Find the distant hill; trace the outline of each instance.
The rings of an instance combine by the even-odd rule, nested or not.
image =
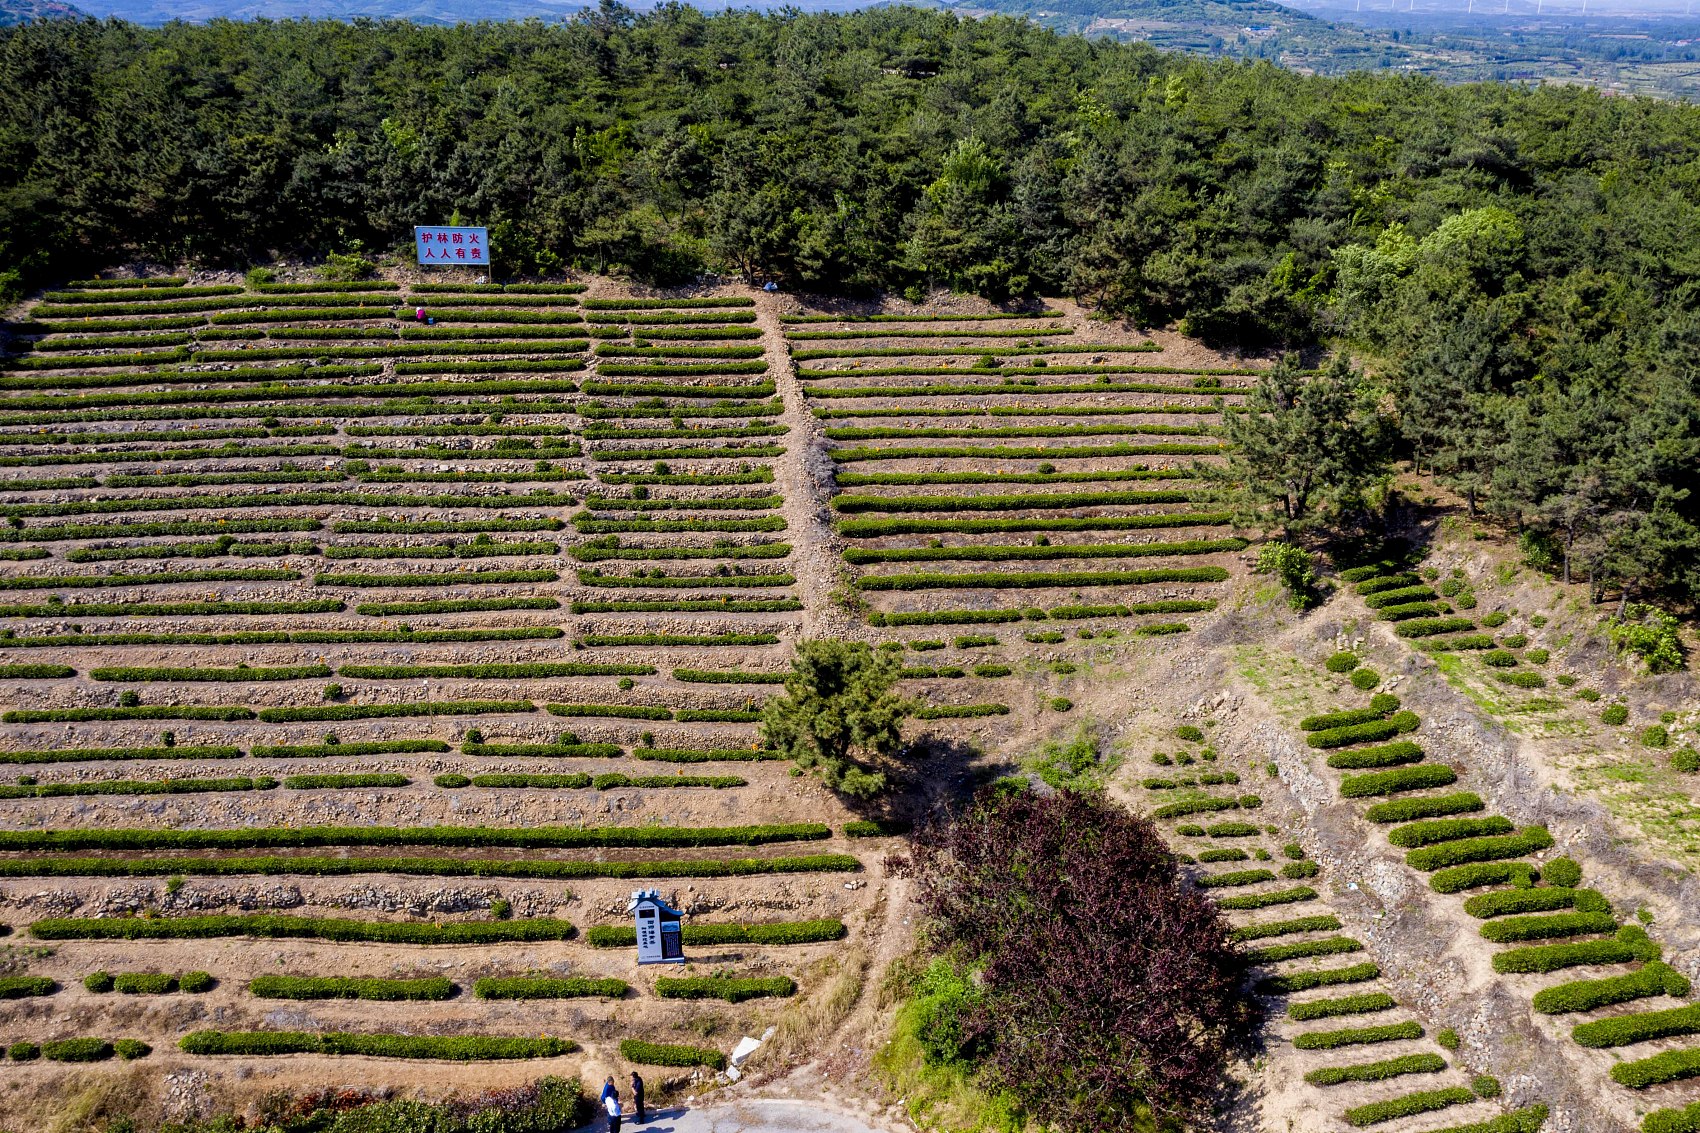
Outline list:
[[[174,19],[201,23],[212,19],[309,18],[351,20],[356,18],[401,19],[430,24],[448,24],[478,20],[511,20],[572,16],[586,6],[581,0],[96,0],[88,6],[97,14],[154,26]],[[21,0],[0,0],[1,6]]]
[[[940,0],[962,14],[1004,13],[1024,16],[1060,30],[1149,43],[1156,47],[1205,55],[1268,60],[1301,73],[1330,74],[1372,70],[1418,74],[1446,81],[1543,81],[1594,86],[1614,93],[1700,99],[1700,19],[1658,8],[1678,0],[1614,0],[1621,10],[1611,14],[1582,15],[1578,0],[1560,0],[1538,14],[1536,0],[1410,0],[1404,5],[1377,0],[1292,0],[1293,6],[1256,0]]]
[[[84,18],[87,13],[71,5],[53,0],[0,0],[0,28],[34,20],[61,18]]]

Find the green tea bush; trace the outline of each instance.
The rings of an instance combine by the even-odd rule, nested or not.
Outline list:
[[[1423,749],[1411,741],[1398,741],[1393,743],[1367,748],[1361,748],[1334,752],[1327,757],[1327,765],[1332,768],[1350,770],[1399,766],[1422,761],[1426,757]]]
[[[283,780],[284,788],[301,790],[314,789],[389,788],[406,787],[410,781],[405,775],[393,773],[364,773],[360,774],[326,774],[289,776]]]
[[[849,549],[842,554],[846,562],[857,565],[884,562],[975,561],[1037,561],[1074,558],[1097,559],[1216,553],[1237,550],[1244,546],[1244,540],[1231,539],[1193,540],[1125,545],[995,546]]]
[[[565,738],[558,742],[546,744],[509,744],[473,742],[469,734],[468,741],[461,745],[462,754],[507,757],[553,757],[606,758],[619,757],[624,751],[618,744],[570,742]]]
[[[1643,1119],[1642,1133],[1700,1133],[1700,1101],[1681,1109],[1662,1109],[1651,1112]]]
[[[924,720],[974,718],[995,715],[1007,715],[1010,711],[1008,705],[998,704],[975,704],[971,705],[930,706],[920,709],[914,713],[914,718]]]
[[[91,669],[88,674],[91,679],[98,681],[131,682],[162,681],[220,681],[224,682],[271,681],[310,679],[331,676],[332,670],[326,665],[301,665],[269,668],[205,668],[183,667],[103,667]]]
[[[1611,1076],[1616,1083],[1637,1089],[1700,1075],[1700,1050],[1683,1050],[1669,1052],[1638,1061],[1618,1064],[1612,1067]],[[1649,1123],[1643,1127],[1649,1129],[1652,1115],[1649,1115]]]
[[[55,679],[76,676],[76,669],[71,666],[55,664],[0,664],[0,679]]]
[[[113,1050],[121,1060],[130,1061],[145,1057],[152,1053],[152,1047],[143,1041],[131,1039],[120,1039],[112,1042]]]
[[[1476,1096],[1471,1090],[1460,1087],[1421,1092],[1358,1106],[1347,1110],[1344,1115],[1346,1122],[1356,1127],[1362,1127],[1469,1103],[1476,1100]]]
[[[291,856],[211,858],[55,858],[29,867],[20,862],[0,862],[0,876],[150,876],[177,875],[189,869],[202,876],[277,876],[281,875],[342,876],[383,873],[441,877],[504,877],[567,880],[600,878],[721,877],[810,872],[855,872],[861,864],[851,855],[822,854],[806,856],[712,860],[589,861],[392,857]]]
[[[1570,967],[1625,963],[1635,961],[1651,962],[1659,959],[1659,949],[1637,925],[1619,928],[1615,939],[1563,944],[1540,945],[1506,950],[1495,954],[1492,961],[1495,972],[1503,973],[1546,973]]]
[[[1217,907],[1228,910],[1253,910],[1287,904],[1293,904],[1315,899],[1317,895],[1316,889],[1306,886],[1299,886],[1289,889],[1242,896],[1225,897],[1217,900]]]
[[[556,1038],[515,1038],[484,1036],[420,1036],[389,1034],[312,1033],[279,1031],[233,1032],[204,1030],[188,1033],[178,1044],[185,1053],[200,1055],[266,1056],[299,1053],[461,1061],[560,1057],[577,1049],[573,1042]]]
[[[1560,937],[1612,932],[1618,927],[1615,917],[1610,913],[1589,913],[1578,912],[1541,916],[1508,917],[1487,922],[1481,926],[1480,933],[1484,938],[1496,943],[1506,943]]]
[[[505,773],[472,776],[468,782],[455,782],[454,786],[472,785],[482,788],[504,788],[597,789],[706,787],[720,789],[747,785],[747,781],[737,776],[653,776],[633,777],[620,773],[607,773],[593,776],[587,773],[565,774],[539,774]],[[464,780],[465,776],[438,776],[439,780],[447,779]],[[438,782],[441,787],[452,784]]]
[[[1632,603],[1626,609],[1622,618],[1614,618],[1607,627],[1613,644],[1620,652],[1638,657],[1646,663],[1650,672],[1657,673],[1677,671],[1684,666],[1684,654],[1678,618],[1664,611],[1644,603]]]
[[[550,610],[560,608],[559,600],[550,597],[522,598],[502,598],[441,600],[435,601],[401,601],[378,603],[364,603],[357,605],[356,611],[359,615],[377,617],[442,613],[475,612],[502,610]]]
[[[41,1043],[41,1055],[52,1062],[83,1063],[109,1060],[115,1053],[112,1044],[105,1040],[94,1038],[74,1038]]]
[[[662,998],[693,999],[718,998],[730,1003],[738,1003],[749,999],[768,997],[788,997],[796,993],[796,983],[788,977],[748,978],[716,977],[657,978],[655,991]]]
[[[422,677],[485,679],[522,679],[583,676],[639,676],[656,675],[657,669],[650,665],[605,663],[536,662],[532,663],[450,665],[343,665],[336,671],[342,676],[365,679],[408,679]]]
[[[630,985],[621,980],[610,978],[601,979],[577,977],[558,978],[544,977],[493,977],[479,979],[474,983],[473,992],[477,998],[489,1000],[561,999],[590,997],[621,998],[630,991]]]
[[[1352,685],[1361,690],[1368,691],[1378,686],[1382,680],[1380,674],[1370,668],[1358,668],[1352,672],[1349,679]]]
[[[1572,1029],[1572,1038],[1580,1045],[1591,1048],[1610,1048],[1700,1032],[1700,1007],[1691,1006],[1660,1011],[1620,1015],[1581,1024]]]
[[[0,721],[7,723],[29,723],[142,719],[174,719],[233,721],[253,719],[253,711],[244,707],[170,706],[127,706],[115,708],[12,710],[0,715]]]
[[[675,717],[671,710],[659,707],[630,705],[548,704],[546,708],[550,714],[565,717],[605,717],[659,720],[671,720]]]
[[[1370,595],[1417,585],[1420,581],[1419,576],[1411,573],[1395,573],[1375,576],[1356,581],[1354,588],[1359,595]],[[1351,571],[1342,572],[1340,576],[1343,581],[1351,582],[1355,580],[1347,577],[1360,567]]]
[[[1380,694],[1372,699],[1368,707],[1307,716],[1300,721],[1300,729],[1307,732],[1325,731],[1379,720],[1398,710],[1400,706],[1400,700],[1391,694]]]
[[[1650,725],[1642,731],[1639,738],[1642,746],[1650,748],[1661,749],[1669,746],[1670,738],[1667,728],[1662,725]]]
[[[399,753],[448,752],[451,746],[443,741],[422,739],[418,740],[399,740],[309,745],[255,746],[250,750],[253,756],[259,758],[281,758],[324,757],[338,755],[356,756]]]
[[[1484,810],[1484,804],[1479,796],[1471,792],[1460,792],[1449,795],[1396,800],[1376,804],[1366,809],[1365,818],[1372,822],[1386,824]]]
[[[918,511],[929,512],[947,511],[1024,510],[1039,508],[1060,509],[1114,505],[1187,503],[1193,498],[1193,493],[1173,491],[1110,491],[1103,492],[1048,493],[1040,494],[948,496],[942,495],[900,496],[858,496],[845,494],[833,497],[832,506],[835,511],[853,513],[861,511],[888,512]]]
[[[1407,849],[1480,836],[1511,833],[1515,827],[1509,820],[1499,815],[1483,818],[1458,818],[1427,820],[1397,827],[1388,832],[1388,840],[1392,845]]]
[[[1406,855],[1407,864],[1423,872],[1432,872],[1446,866],[1521,857],[1549,848],[1555,843],[1545,827],[1534,826],[1521,829],[1516,834],[1471,838],[1410,850]]]
[[[1661,995],[1685,998],[1691,991],[1690,981],[1663,961],[1654,961],[1629,974],[1598,979],[1580,980],[1554,986],[1536,993],[1533,1004],[1536,1011],[1546,1014],[1560,1014],[1589,1011],[1605,1006]]]
[[[683,668],[674,668],[672,672],[673,679],[690,683],[748,684],[783,684],[786,674],[781,672],[747,672],[735,670],[720,671]]]
[[[1420,764],[1386,771],[1344,777],[1340,786],[1341,796],[1347,798],[1363,798],[1450,785],[1457,780],[1457,774],[1445,765]]]
[[[1380,610],[1412,602],[1426,602],[1436,597],[1435,591],[1424,585],[1415,585],[1397,588],[1390,588],[1373,592],[1365,597],[1365,605],[1372,609]]]
[[[778,752],[755,747],[749,748],[715,749],[670,749],[639,747],[631,750],[630,755],[635,759],[679,763],[691,763],[721,761],[758,761],[781,760],[789,758]]]
[[[1412,712],[1398,712],[1386,719],[1310,732],[1306,737],[1306,744],[1314,748],[1325,749],[1378,741],[1415,730],[1420,724],[1419,718]]]
[[[397,717],[486,714],[495,713],[523,713],[536,711],[536,706],[527,701],[453,701],[449,702],[422,702],[405,704],[343,705],[325,705],[289,708],[266,708],[259,711],[259,719],[268,722],[319,721]]]
[[[1239,798],[1216,796],[1200,796],[1195,798],[1162,806],[1152,811],[1152,818],[1159,820],[1164,820],[1196,814],[1240,809],[1241,805]]]
[[[834,526],[839,533],[850,538],[869,538],[908,534],[986,534],[1036,531],[1043,532],[1131,530],[1168,527],[1217,525],[1229,521],[1228,513],[1185,512],[1159,514],[1089,518],[980,519],[972,520],[928,519],[847,519],[836,522]]]
[[[1003,589],[1040,587],[1053,588],[1096,586],[1137,585],[1177,582],[1213,582],[1226,580],[1228,571],[1220,567],[1176,568],[1114,571],[1044,572],[986,572],[902,574],[864,576],[855,581],[856,588],[864,590],[899,590],[985,588]]]
[[[831,919],[817,919],[807,921],[752,924],[686,924],[682,930],[682,942],[687,945],[717,946],[732,944],[783,946],[827,942],[843,939],[848,933],[842,921]],[[630,947],[636,944],[635,929],[630,925],[594,926],[586,932],[586,941],[594,947],[605,948]]]
[[[1246,951],[1247,961],[1255,965],[1266,965],[1301,958],[1352,953],[1364,950],[1361,943],[1348,937],[1337,936],[1318,940],[1281,945],[1276,945]]]
[[[434,574],[358,574],[320,573],[314,576],[314,585],[358,587],[411,587],[498,584],[558,581],[559,573],[552,570],[467,570]]]
[[[4,1000],[48,996],[59,990],[57,983],[50,978],[35,976],[0,976],[0,1000]]]
[[[23,784],[0,787],[0,798],[61,797],[108,795],[145,795],[197,793],[229,791],[269,790],[278,787],[277,780],[266,777],[232,777],[215,779],[197,778],[146,781],[112,780],[42,784]],[[190,749],[161,749],[173,755]]]
[[[178,990],[178,981],[175,975],[164,973],[121,973],[114,977],[113,990],[125,994],[168,994]]]
[[[718,1051],[684,1045],[660,1044],[631,1039],[622,1040],[619,1047],[621,1057],[628,1062],[637,1064],[679,1067],[706,1066],[716,1070],[723,1069],[726,1064],[725,1056]]]
[[[87,849],[104,851],[337,847],[356,846],[425,846],[538,848],[687,847],[769,844],[830,838],[832,829],[821,822],[720,827],[592,827],[536,826],[521,828],[442,826],[400,827],[370,826],[317,826],[217,829],[122,829],[102,828],[0,832],[0,850],[42,852]]]
[[[1288,1004],[1287,1014],[1290,1019],[1300,1022],[1354,1015],[1373,1013],[1394,1008],[1398,1005],[1391,995],[1383,992],[1376,992]]]
[[[1349,651],[1341,651],[1331,655],[1324,663],[1327,671],[1335,673],[1349,673],[1356,669],[1360,663],[1356,654]]]
[[[1535,883],[1536,873],[1534,866],[1521,862],[1490,861],[1457,866],[1439,870],[1431,877],[1430,886],[1437,893],[1454,893],[1489,885],[1510,884],[1518,888],[1529,888]]]
[[[268,975],[254,978],[248,985],[248,992],[256,997],[300,1000],[351,999],[382,1001],[427,1000],[444,1000],[453,996],[457,989],[453,981],[445,977],[402,979],[325,977],[307,977]]]
[[[1414,1020],[1372,1027],[1344,1029],[1332,1031],[1303,1033],[1294,1037],[1293,1044],[1296,1049],[1307,1050],[1325,1050],[1354,1045],[1361,1045],[1420,1038],[1424,1035],[1423,1027]]]
[[[12,1061],[19,1062],[37,1060],[41,1055],[40,1045],[34,1043],[21,1041],[11,1044],[7,1049],[7,1055]]]
[[[1367,962],[1343,968],[1294,973],[1261,979],[1256,986],[1258,993],[1266,995],[1284,995],[1316,988],[1365,982],[1380,977],[1380,967],[1373,962]]]
[[[1597,891],[1546,886],[1539,888],[1516,888],[1480,894],[1465,901],[1464,908],[1469,915],[1483,919],[1514,913],[1542,912],[1573,907],[1583,912],[1608,912],[1611,906]]]
[[[1237,887],[1275,880],[1276,876],[1273,872],[1265,869],[1256,869],[1204,875],[1197,878],[1195,883],[1201,888],[1214,888]]]
[[[30,933],[39,939],[60,940],[99,939],[203,939],[244,936],[274,939],[313,939],[414,944],[458,944],[569,939],[576,931],[569,922],[549,919],[436,923],[382,922],[270,914],[224,916],[47,918],[32,923]]]
[[[1428,637],[1448,633],[1458,633],[1474,629],[1476,624],[1469,619],[1460,617],[1424,617],[1399,622],[1395,627],[1395,631],[1400,637],[1411,638]]]

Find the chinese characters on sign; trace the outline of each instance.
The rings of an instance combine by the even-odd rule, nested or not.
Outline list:
[[[488,249],[487,229],[482,227],[457,227],[415,226],[417,262],[422,265],[465,265],[488,266]]]

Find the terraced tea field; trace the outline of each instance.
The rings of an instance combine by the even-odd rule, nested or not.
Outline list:
[[[1031,314],[793,315],[784,319],[796,370],[834,466],[836,528],[872,626],[904,630],[911,647],[939,627],[984,626],[975,636],[1053,643],[1070,628],[1107,629],[1138,636],[1185,632],[1188,618],[1215,609],[1232,556],[1246,545],[1227,530],[1227,515],[1207,509],[1192,466],[1220,452],[1214,429],[1223,406],[1237,404],[1250,370],[1154,364],[1155,342],[1076,326],[1053,310]]]
[[[855,637],[902,656],[916,749],[1017,759],[1086,716],[1116,723],[1131,679],[1196,698],[1197,646],[1237,601],[1247,550],[1199,479],[1256,370],[1169,335],[1156,340],[1064,310],[824,307],[732,288],[658,298],[592,279],[552,285],[88,282],[45,296],[20,318],[0,384],[0,714],[0,922],[10,929],[0,983],[12,1081],[43,1090],[76,1062],[133,1059],[195,1075],[207,1097],[336,1081],[436,1091],[647,1068],[657,1083],[712,1075],[741,1035],[771,1036],[769,1067],[828,1057],[848,1019],[873,1020],[867,991],[909,940],[907,902],[883,863],[900,844],[761,746],[756,720],[803,637]],[[1533,1133],[1546,1119],[1542,1090],[1485,1076],[1379,964],[1338,867],[1305,852],[1302,824],[1264,813],[1274,763],[1184,725],[1130,782],[1255,956],[1272,1017],[1262,1128],[1327,1133],[1371,1126],[1400,1133]],[[1614,1064],[1578,1054],[1574,1073],[1644,1093],[1681,1130],[1692,1053],[1670,1039],[1700,1026],[1661,999],[1687,990],[1652,936],[1540,853],[1550,845],[1454,784],[1465,769],[1425,757],[1419,717],[1379,698],[1306,727],[1340,795],[1374,801],[1365,817],[1506,949],[1483,957],[1553,1019],[1589,1010],[1575,1048],[1634,1054]],[[687,912],[687,969],[636,965],[626,896],[652,885]],[[1350,581],[1411,640],[1432,621],[1420,579],[1373,571]],[[1447,648],[1518,648],[1463,619],[1432,622]],[[947,789],[961,762],[915,767],[912,798]],[[1523,985],[1554,966],[1587,965],[1586,979]]]
[[[498,1059],[474,1084],[659,1064],[657,1078],[720,1066],[737,1037],[780,1023],[791,1050],[842,1018],[885,927],[877,882],[885,841],[847,839],[852,814],[762,751],[752,721],[805,624],[785,495],[794,459],[772,351],[747,295],[638,300],[610,285],[288,284],[249,289],[161,281],[74,287],[35,304],[0,383],[0,464],[5,464],[0,689],[4,712],[1,921],[11,927],[5,1035],[18,1081],[47,1082],[65,1061],[139,1056],[226,1073],[235,1055],[278,1083],[359,1080],[440,1087],[462,1079],[422,1060]],[[636,967],[624,900],[638,886],[659,886],[688,913],[689,983]],[[360,1070],[327,1065],[348,1053],[380,1056]]]

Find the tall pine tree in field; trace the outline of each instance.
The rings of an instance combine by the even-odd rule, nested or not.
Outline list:
[[[1501,354],[1506,331],[1495,304],[1473,305],[1451,322],[1434,321],[1400,369],[1400,429],[1412,446],[1418,469],[1426,465],[1442,482],[1465,496],[1470,514],[1475,516],[1479,497],[1487,488],[1493,475],[1495,448],[1503,434],[1504,403],[1496,387],[1502,369]]]
[[[1229,483],[1226,494],[1244,523],[1297,530],[1365,511],[1373,488],[1383,481],[1391,466],[1390,431],[1375,392],[1345,357],[1336,357],[1322,373],[1306,374],[1291,354],[1261,376],[1242,409],[1224,415],[1224,432],[1233,446],[1224,465],[1208,473]]]

